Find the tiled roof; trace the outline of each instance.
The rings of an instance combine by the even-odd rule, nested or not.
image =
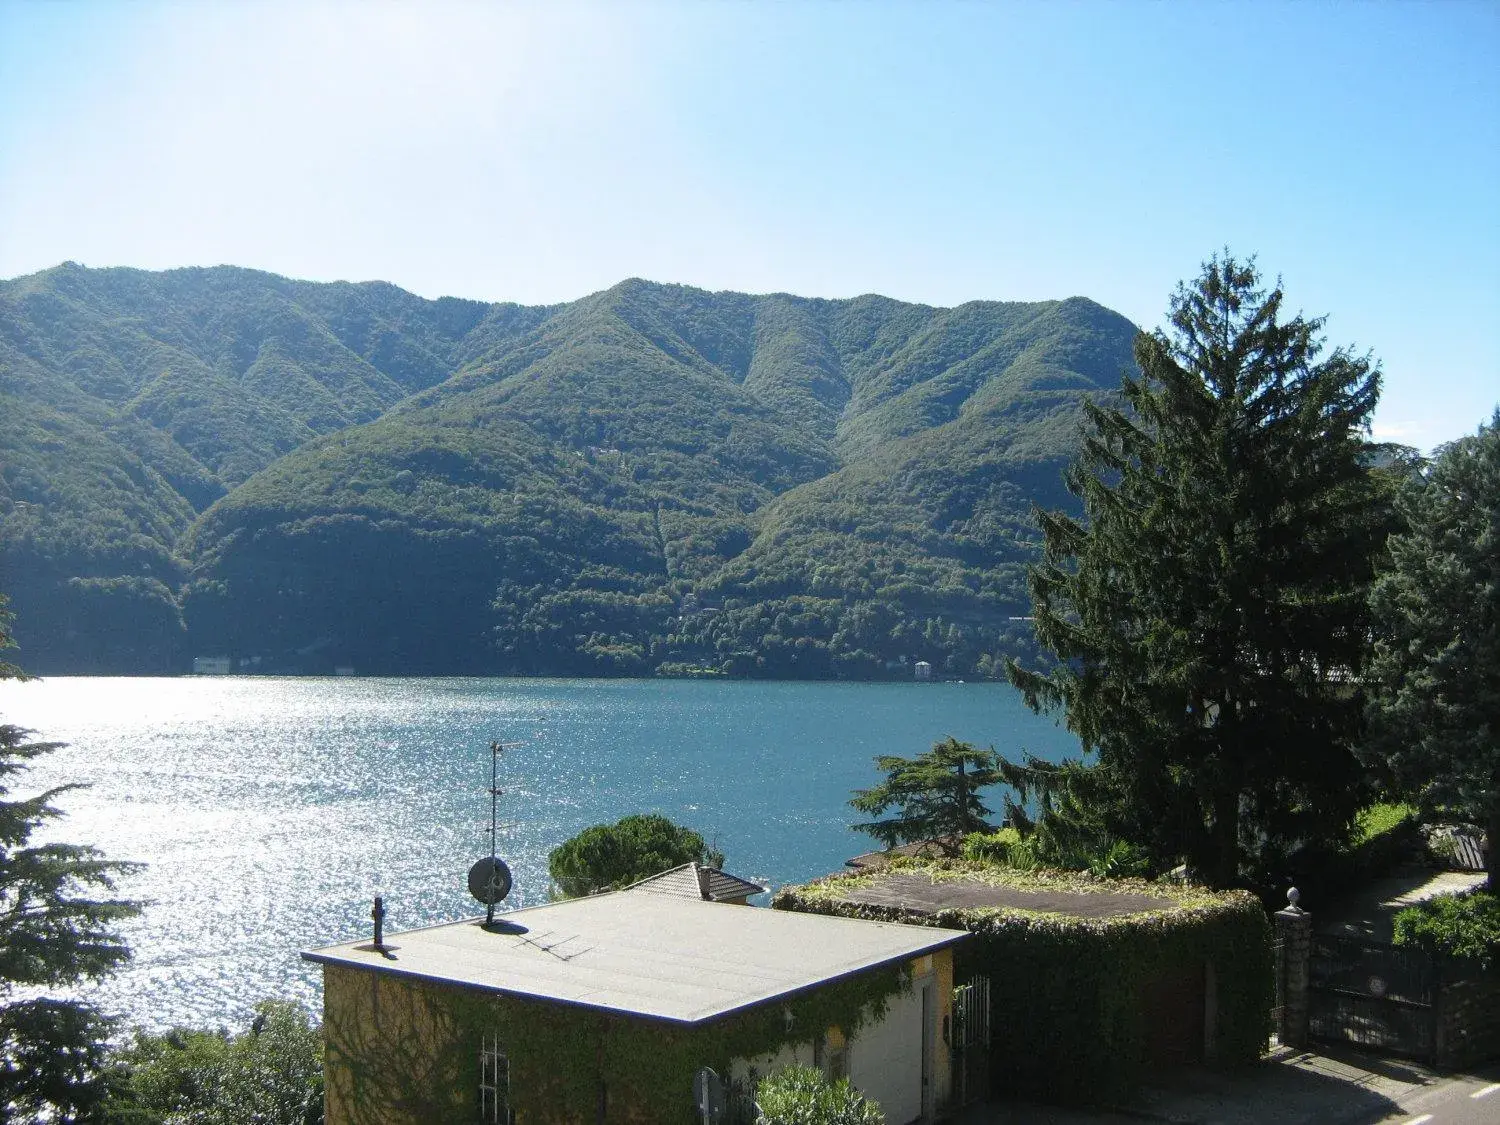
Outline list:
[[[720,902],[741,899],[764,892],[766,888],[760,885],[714,868],[691,862],[640,881],[625,889],[633,892],[660,893]]]
[[[906,844],[882,851],[863,853],[845,861],[845,866],[856,869],[862,869],[883,866],[893,858],[934,858],[948,854],[944,849],[942,840],[926,840]]]

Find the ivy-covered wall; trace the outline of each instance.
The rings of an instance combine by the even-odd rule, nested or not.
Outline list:
[[[428,1125],[436,1121],[459,1123],[477,1121],[480,1046],[485,1033],[494,1033],[509,1062],[511,1103],[517,1125],[595,1125],[603,1102],[605,1122],[696,1125],[692,1095],[693,1075],[705,1065],[727,1076],[734,1061],[774,1056],[784,1044],[811,1043],[835,1027],[852,1039],[872,1021],[883,1019],[890,998],[911,986],[912,964],[872,970],[702,1025],[689,1026],[489,993],[332,964],[323,966],[327,1125]],[[952,951],[939,950],[933,959],[949,961]]]
[[[1218,893],[1124,880],[1094,883],[1091,889],[1123,891],[1160,898],[1162,908],[1098,919],[1001,907],[953,909],[929,913],[844,901],[840,893],[876,876],[839,876],[779,892],[773,904],[776,908],[967,929],[975,936],[957,948],[956,973],[960,983],[979,973],[991,979],[992,1089],[1062,1102],[1108,1102],[1127,1097],[1150,1067],[1145,997],[1152,984],[1181,976],[1184,969],[1202,965],[1211,991],[1207,1004],[1212,1027],[1205,1027],[1208,1061],[1228,1066],[1256,1060],[1267,1047],[1274,987],[1270,927],[1259,901],[1247,892]],[[1090,891],[1089,879],[1012,875],[960,862],[903,865],[941,878],[992,879],[1033,889]]]

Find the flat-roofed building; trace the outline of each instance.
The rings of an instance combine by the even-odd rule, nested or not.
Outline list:
[[[478,918],[396,934],[381,945],[355,941],[302,954],[324,967],[327,1125],[448,1121],[516,1122],[696,1122],[693,1076],[709,1066],[743,1092],[770,1070],[796,1060],[848,1078],[881,1106],[892,1125],[930,1118],[948,1100],[948,1066],[943,1037],[950,1015],[953,947],[966,932],[744,907],[671,890],[674,880],[657,879],[630,889],[514,911],[487,926]]]

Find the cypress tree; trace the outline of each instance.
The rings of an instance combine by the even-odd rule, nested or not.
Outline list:
[[[1059,511],[1039,513],[1045,552],[1029,573],[1037,639],[1059,659],[1050,673],[1008,662],[1008,675],[1034,710],[1060,710],[1092,758],[1090,784],[1070,788],[1091,794],[1108,833],[1146,846],[1161,866],[1184,860],[1206,881],[1222,887],[1256,878],[1299,843],[1335,838],[1344,831],[1359,803],[1359,769],[1350,748],[1362,725],[1356,674],[1367,640],[1366,592],[1373,555],[1388,529],[1388,506],[1366,466],[1364,435],[1380,389],[1378,366],[1341,348],[1324,355],[1323,319],[1283,318],[1283,291],[1261,289],[1255,264],[1213,258],[1193,284],[1180,284],[1170,302],[1169,329],[1140,334],[1134,347],[1139,374],[1125,376],[1121,404],[1088,403],[1084,446],[1066,481],[1084,508],[1081,520]],[[1043,770],[1030,778],[1042,789],[1050,779]]]

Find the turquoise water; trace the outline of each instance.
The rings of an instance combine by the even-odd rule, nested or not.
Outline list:
[[[470,915],[478,909],[465,890],[465,871],[487,849],[490,741],[521,744],[502,760],[502,853],[516,873],[513,907],[547,900],[547,852],[583,827],[650,810],[697,829],[725,853],[728,870],[774,886],[831,872],[873,842],[851,830],[850,790],[876,783],[875,754],[914,755],[947,734],[1012,754],[1023,748],[1053,760],[1078,748],[1072,735],[1026,710],[1013,690],[1003,685],[483,679],[53,678],[29,683],[0,682],[0,718],[70,746],[37,762],[17,791],[80,781],[90,786],[58,798],[67,815],[50,836],[100,847],[111,858],[145,863],[120,889],[148,906],[125,932],[136,954],[130,968],[92,991],[99,1004],[143,1025],[239,1026],[256,1000],[277,995],[319,1005],[318,977],[297,951],[368,933],[371,899],[384,894],[390,931]]]

